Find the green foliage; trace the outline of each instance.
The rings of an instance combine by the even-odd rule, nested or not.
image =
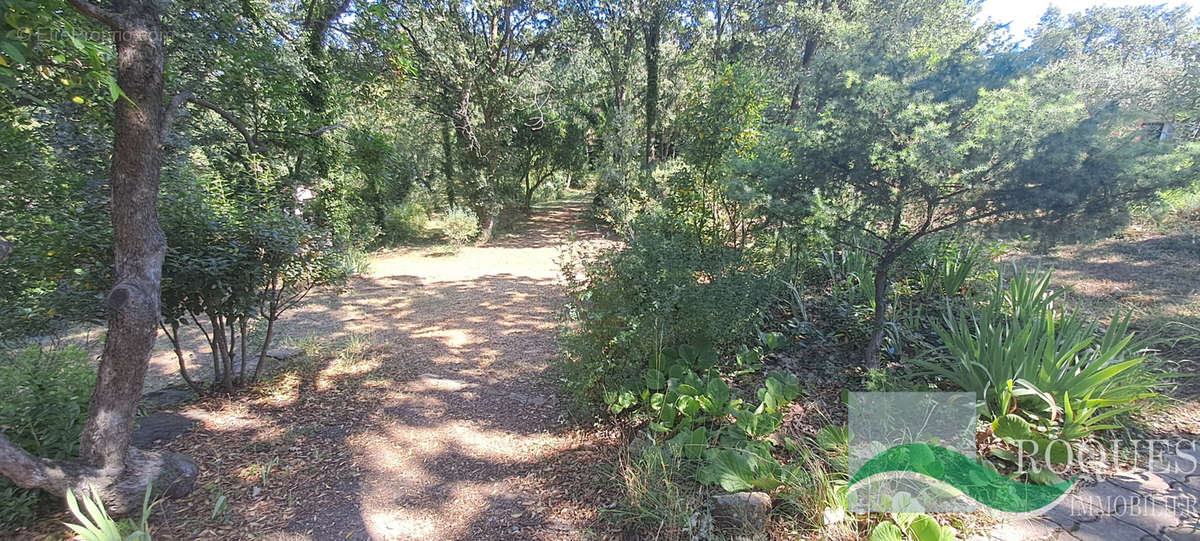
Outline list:
[[[82,495],[83,512],[72,489],[68,489],[66,496],[68,508],[79,524],[64,524],[83,541],[151,541],[148,519],[153,506],[151,502],[152,486],[147,486],[139,522],[135,523],[131,520],[115,521],[104,508],[102,501],[93,488],[91,495]]]
[[[923,513],[891,513],[887,521],[879,522],[872,531],[868,541],[954,541],[957,537],[957,530],[952,527],[939,525],[935,519]]]
[[[968,280],[977,274],[978,268],[982,262],[981,254],[983,249],[977,244],[971,244],[964,246],[950,244],[947,248],[931,258],[929,264],[931,268],[929,284],[925,287],[939,287],[941,295],[954,296],[963,292]]]
[[[1063,292],[1050,290],[1051,273],[1036,276],[1019,269],[1007,284],[997,282],[988,301],[968,314],[950,312],[937,332],[944,342],[949,359],[945,362],[919,361],[924,366],[980,397],[980,411],[988,419],[999,419],[1016,412],[1037,425],[1054,429],[1056,437],[1070,441],[1087,436],[1090,432],[1116,427],[1112,418],[1131,409],[1133,402],[1153,395],[1156,380],[1146,365],[1146,355],[1129,330],[1129,315],[1115,315],[1106,329],[1076,312],[1063,313],[1054,309],[1054,302]]]
[[[95,368],[88,362],[86,352],[77,348],[53,349],[37,345],[32,345],[16,351],[0,351],[0,387],[5,390],[5,399],[0,401],[0,429],[9,440],[37,456],[61,460],[75,459],[80,435],[86,418],[88,404],[96,376]],[[0,478],[0,527],[14,526],[33,518],[34,506],[42,496],[40,492],[16,487],[8,479]]]
[[[110,273],[105,262],[110,262],[111,230],[108,225],[107,194],[104,188],[89,181],[84,172],[96,163],[84,156],[90,151],[98,151],[84,135],[89,128],[80,127],[64,139],[78,148],[61,152],[46,141],[57,128],[24,111],[7,114],[0,110],[0,145],[5,151],[5,159],[0,161],[0,192],[7,195],[0,199],[0,241],[11,243],[12,253],[0,262],[0,340],[17,340],[55,330],[55,322],[97,319],[101,316],[99,293],[109,286]]]
[[[461,248],[480,234],[479,217],[472,211],[465,207],[454,207],[447,211],[441,218],[442,232],[455,248]]]
[[[269,332],[257,352],[249,350],[245,343],[249,322],[260,319],[271,324],[286,310],[299,303],[313,287],[343,283],[347,274],[346,259],[334,246],[329,234],[296,217],[272,209],[214,203],[184,193],[164,207],[162,221],[167,234],[168,249],[163,268],[162,296],[163,328],[172,341],[178,341],[178,326],[191,323],[203,329],[213,354],[215,384],[220,383],[229,391],[235,383],[245,384],[249,378],[234,367],[234,358],[246,358],[269,348],[272,337]]]
[[[423,205],[409,200],[404,203],[393,207],[388,210],[384,219],[382,230],[382,241],[387,244],[398,244],[404,241],[414,239],[423,235],[429,218],[428,211]]]
[[[570,389],[583,402],[594,402],[605,393],[620,389],[641,377],[644,370],[663,352],[687,344],[710,344],[718,350],[728,349],[753,336],[764,312],[780,286],[769,268],[757,264],[741,251],[720,247],[702,248],[693,237],[673,231],[669,222],[657,222],[655,217],[638,220],[640,233],[622,250],[604,253],[594,258],[564,262],[563,269],[572,298],[569,308],[570,325],[563,337],[563,344],[570,358],[566,365]]]
[[[666,446],[681,458],[700,462],[694,478],[701,483],[720,486],[727,491],[758,490],[773,491],[799,475],[799,466],[784,466],[771,453],[773,442],[767,438],[781,427],[783,408],[802,393],[795,375],[777,372],[769,374],[757,394],[759,402],[755,408],[747,407],[742,399],[737,397],[720,373],[718,353],[710,347],[685,345],[656,355],[638,383],[620,391],[607,393],[605,399],[612,412],[617,413],[636,407],[635,415],[649,420],[650,431],[664,436]],[[762,350],[749,350],[761,357]]]
[[[0,24],[0,97],[40,102],[51,95],[64,93],[76,103],[84,104],[94,100],[104,104],[114,101],[124,94],[107,68],[114,55],[108,40],[100,39],[104,32],[88,32],[94,22],[83,17],[61,0],[34,1],[28,0],[7,0],[4,5],[5,16]],[[44,94],[33,93],[30,87],[36,85],[50,91]]]

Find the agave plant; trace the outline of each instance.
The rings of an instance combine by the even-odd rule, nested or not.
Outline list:
[[[1130,409],[1133,402],[1153,395],[1156,378],[1146,370],[1146,354],[1129,329],[1130,314],[1114,316],[1106,329],[1075,312],[1056,312],[1054,302],[1063,292],[1050,290],[1051,272],[1036,276],[1019,269],[1008,283],[997,282],[988,301],[967,314],[948,309],[944,324],[936,329],[944,343],[949,362],[917,361],[921,365],[979,396],[981,413],[990,420],[1017,412],[1040,425],[1059,425],[1063,439],[1078,439],[1096,430],[1114,428],[1112,418]]]

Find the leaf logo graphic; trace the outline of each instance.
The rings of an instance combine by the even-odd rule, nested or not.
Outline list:
[[[914,443],[892,447],[867,461],[852,477],[849,484],[851,491],[856,484],[884,476],[895,477],[916,474],[944,483],[966,495],[980,504],[1001,512],[1014,513],[1031,513],[1053,505],[1063,498],[1073,485],[1075,478],[1052,485],[1036,485],[1014,480],[999,474],[979,464],[972,459],[944,447],[920,443]]]

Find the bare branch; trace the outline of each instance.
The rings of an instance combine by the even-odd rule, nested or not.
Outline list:
[[[173,96],[164,113],[161,137],[165,140],[170,131],[174,121],[177,117],[183,105],[195,95],[189,91],[184,91]]]
[[[261,153],[263,149],[256,136],[249,130],[245,124],[229,111],[210,101],[193,96],[186,100],[215,112],[223,118],[241,134],[245,141],[251,153]]]
[[[164,138],[169,131],[172,123],[185,103],[191,103],[208,109],[216,113],[241,134],[251,154],[262,153],[266,148],[258,139],[257,134],[252,132],[246,125],[231,112],[212,102],[195,96],[192,92],[184,91],[175,95],[168,106],[165,115],[162,134]]]

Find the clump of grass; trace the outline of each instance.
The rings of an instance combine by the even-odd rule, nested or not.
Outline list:
[[[351,334],[344,339],[336,354],[336,363],[340,366],[348,367],[357,365],[367,360],[371,355],[371,349],[373,345],[373,341],[370,335],[364,334]]]
[[[798,534],[804,531],[821,531],[824,539],[855,539],[856,519],[848,510],[847,491],[848,432],[842,427],[830,425],[818,432],[814,440],[801,443],[785,437],[784,447],[792,464],[803,464],[800,475],[788,476],[779,491],[776,512],[785,518],[779,524],[790,529],[786,534]]]
[[[350,249],[345,252],[343,264],[348,274],[354,276],[360,276],[368,274],[371,268],[370,255],[368,252],[358,249]]]
[[[628,449],[621,459],[618,471],[626,500],[615,509],[605,512],[626,530],[636,529],[640,539],[672,540],[681,539],[708,539],[711,533],[711,521],[704,509],[701,488],[694,480],[694,465],[670,452],[662,446],[651,443],[639,449]]]

